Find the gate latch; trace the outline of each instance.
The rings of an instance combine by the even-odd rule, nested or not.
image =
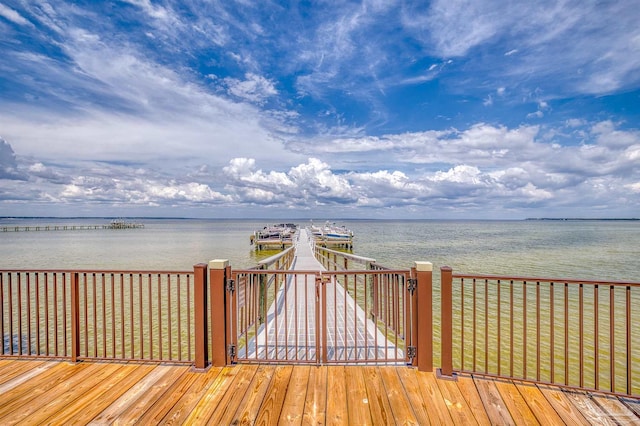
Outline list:
[[[407,281],[407,290],[412,294],[413,294],[417,287],[417,278],[408,278]]]

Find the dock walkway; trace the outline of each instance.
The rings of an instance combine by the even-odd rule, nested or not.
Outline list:
[[[289,277],[286,283],[278,293],[276,299],[267,312],[267,322],[262,325],[254,338],[244,347],[240,349],[240,358],[253,358],[314,360],[317,356],[316,333],[316,272],[327,271],[315,257],[311,246],[312,241],[306,229],[300,229],[294,238],[295,256],[291,270],[303,272]],[[334,278],[325,284],[327,313],[325,332],[327,333],[327,360],[342,360],[371,359],[377,357],[382,360],[392,353],[395,358],[403,358],[403,351],[386,338],[339,282]],[[344,314],[347,312],[357,312],[356,317]],[[306,315],[297,315],[303,311]]]

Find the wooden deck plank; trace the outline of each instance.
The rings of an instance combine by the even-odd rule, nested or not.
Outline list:
[[[420,425],[425,425],[433,423],[430,418],[428,412],[429,411],[428,402],[424,400],[420,391],[420,388],[416,374],[417,369],[401,367],[396,369],[397,372],[404,387],[406,394],[417,420]]]
[[[362,368],[371,417],[374,425],[395,425],[392,412],[378,368],[374,366],[366,366]]]
[[[61,412],[59,417],[51,417],[52,423],[63,424],[86,424],[92,421],[95,417],[99,415],[116,400],[142,380],[148,374],[155,368],[155,365],[133,364],[132,369],[125,377],[114,385],[105,390],[101,395],[96,395],[95,398],[88,400],[84,408],[73,415],[69,417],[64,415],[66,409]],[[56,421],[60,419],[59,423]]]
[[[311,367],[309,377],[305,403],[302,424],[305,425],[324,425],[326,416],[327,392],[328,372],[326,367]]]
[[[27,382],[31,380],[40,374],[56,365],[55,363],[48,362],[44,362],[37,365],[34,364],[33,367],[25,370],[21,370],[21,374],[15,375],[11,375],[9,379],[0,384],[0,395],[5,395],[11,390],[23,383]]]
[[[327,386],[326,409],[326,416],[325,420],[327,425],[347,425],[349,420],[348,413],[348,409],[346,395],[346,386],[344,366],[331,366],[327,368]]]
[[[3,424],[13,424],[19,422],[25,422],[25,424],[40,424],[47,418],[59,409],[85,393],[95,384],[105,379],[122,367],[122,365],[116,364],[91,364],[86,368],[49,388],[36,399],[31,400],[28,404],[11,413],[11,420],[7,419],[2,421]]]
[[[543,425],[561,425],[565,424],[552,405],[535,385],[530,383],[521,383],[515,382],[515,384],[525,401],[538,420]]]
[[[186,392],[160,422],[165,425],[183,424],[196,406],[213,384],[217,382],[218,377],[224,369],[221,367],[211,367],[207,372],[189,372],[196,377],[192,384]]]
[[[486,426],[490,426],[492,423],[489,418],[484,404],[474,380],[470,375],[458,375],[457,383],[460,391],[467,402],[471,410],[474,414],[475,418],[479,425]]]
[[[191,387],[198,377],[198,373],[193,373],[189,371],[189,367],[175,367],[184,369],[185,371],[178,379],[169,385],[164,393],[144,410],[143,415],[139,417],[136,422],[140,424],[157,424],[161,422],[164,417],[168,414],[182,397]]]
[[[0,385],[1,385],[24,373],[37,368],[43,365],[43,364],[51,364],[44,361],[22,360],[17,361],[12,363],[10,360],[0,360]]]
[[[475,416],[459,388],[456,381],[444,379],[437,379],[437,385],[444,399],[454,424],[479,424]]]
[[[138,423],[152,404],[159,399],[185,374],[187,370],[183,367],[175,367],[170,367],[165,373],[161,375],[155,383],[135,400],[129,407],[117,416],[115,421],[119,423],[133,424]]]
[[[415,425],[419,424],[417,419],[409,402],[399,377],[394,367],[379,367],[379,369],[386,392],[388,396],[390,406],[396,423],[400,424]]]
[[[567,396],[560,388],[546,385],[538,385],[538,387],[547,400],[553,407],[558,415],[560,416],[564,423],[571,426],[586,425],[590,424],[584,417],[582,414]]]
[[[276,367],[271,381],[259,409],[257,417],[255,419],[255,424],[264,424],[268,425],[277,423],[280,417],[282,410],[285,397],[289,390],[290,381],[292,374],[293,366],[289,365],[281,365]]]
[[[366,387],[361,368],[346,367],[344,370],[345,374],[346,396],[348,411],[348,420],[350,425],[372,425],[372,418],[370,413],[369,404]]]
[[[283,425],[301,425],[304,414],[305,403],[310,371],[311,367],[307,365],[293,367],[285,398],[280,415],[278,424]]]
[[[226,391],[230,387],[234,380],[236,375],[242,370],[237,366],[228,366],[223,368],[221,372],[216,377],[208,386],[205,390],[203,395],[197,402],[183,424],[202,424],[208,421],[216,410],[218,405],[225,395]]]
[[[245,392],[241,402],[234,416],[232,421],[228,423],[223,419],[224,424],[234,424],[248,425],[254,423],[267,390],[274,375],[276,367],[272,365],[260,365],[249,386],[247,392]]]
[[[634,412],[639,419],[640,419],[640,400],[630,398],[620,397],[620,401],[624,403],[630,410]]]
[[[235,366],[239,371],[225,387],[218,390],[223,393],[216,409],[211,412],[212,416],[207,422],[210,424],[230,424],[242,400],[239,395],[245,395],[253,378],[258,370],[258,365],[245,365],[241,366]]]
[[[591,395],[594,401],[617,423],[623,425],[628,425],[640,422],[638,418],[633,411],[632,411],[616,397],[607,395]]]
[[[94,370],[90,372],[90,376],[86,376],[80,380],[66,382],[69,386],[62,390],[60,385],[50,391],[51,395],[47,398],[43,395],[42,399],[48,399],[47,403],[41,406],[36,410],[20,420],[26,424],[35,424],[52,423],[49,419],[55,416],[62,411],[69,410],[73,411],[77,407],[86,405],[93,396],[103,390],[105,386],[113,385],[123,378],[130,368],[122,364],[105,364],[96,365]]]
[[[578,411],[584,416],[588,423],[593,424],[598,424],[610,426],[617,425],[613,420],[609,418],[608,413],[602,410],[600,406],[596,404],[586,392],[571,390],[565,390],[564,393],[573,403],[577,408]]]
[[[508,408],[510,413],[516,424],[527,424],[529,425],[540,424],[520,392],[513,382],[502,380],[495,380],[495,384],[501,395],[503,400]]]
[[[167,374],[171,371],[172,367],[159,365],[161,366],[156,366],[137,383],[122,394],[89,423],[94,425],[111,424],[125,411],[132,405],[146,394],[163,375]]]
[[[507,406],[503,400],[501,395],[495,384],[495,380],[481,377],[475,377],[474,380],[475,384],[483,402],[484,408],[492,424],[509,425],[515,425],[515,422],[512,417]]]
[[[69,380],[76,375],[80,374],[88,368],[89,364],[82,364],[74,365],[67,363],[58,363],[53,367],[36,376],[31,380],[26,381],[2,394],[2,403],[0,406],[0,425],[4,418],[11,415],[14,410],[22,411],[23,407],[29,406],[33,400],[38,399],[49,390]]]
[[[423,372],[417,371],[416,375],[422,395],[425,401],[429,401],[430,406],[429,415],[433,424],[446,425],[453,425],[453,420],[449,410],[437,384],[437,380],[434,373],[430,372]]]

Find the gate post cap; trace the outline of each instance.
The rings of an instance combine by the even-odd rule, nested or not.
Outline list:
[[[229,267],[229,260],[225,259],[214,259],[209,262],[209,268],[217,270],[221,269],[225,269],[228,265]]]
[[[433,264],[431,262],[425,261],[415,261],[415,265],[416,271],[423,272],[431,272],[433,268]]]

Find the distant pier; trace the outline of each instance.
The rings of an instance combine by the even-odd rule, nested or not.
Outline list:
[[[114,221],[108,224],[94,225],[44,225],[22,226],[12,226],[6,225],[0,226],[0,232],[22,232],[45,231],[66,231],[89,230],[120,229],[137,229],[144,228],[144,224],[135,222]]]

